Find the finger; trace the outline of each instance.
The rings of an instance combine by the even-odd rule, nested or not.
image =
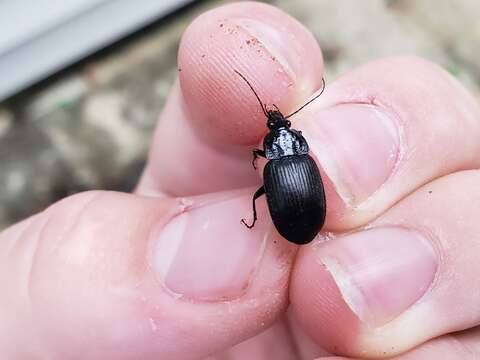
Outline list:
[[[249,359],[260,360],[268,359],[285,360],[304,358],[299,356],[297,345],[293,343],[289,329],[283,318],[279,321],[262,333],[222,352],[206,360],[216,360],[220,359],[237,360]]]
[[[0,234],[0,357],[7,359],[33,358],[68,359],[81,357],[85,359],[177,359],[200,358],[250,337],[268,327],[287,305],[286,288],[293,251],[289,244],[271,241],[269,227],[261,219],[254,230],[247,230],[239,223],[242,213],[250,212],[250,194],[238,193],[219,194],[180,200],[161,200],[110,192],[88,192],[63,200],[41,213]]]
[[[264,103],[270,104],[274,103],[286,112],[297,106],[321,85],[323,65],[320,49],[310,32],[290,16],[272,6],[251,2],[243,2],[219,7],[200,16],[190,25],[183,35],[178,54],[179,78],[161,116],[154,138],[146,171],[139,188],[140,193],[154,192],[175,195],[197,194],[247,186],[260,182],[251,165],[251,150],[266,131],[266,120],[254,94],[235,71],[241,72],[252,84]]]
[[[475,329],[441,337],[432,340],[404,354],[389,359],[394,360],[420,360],[431,359],[454,360],[474,360],[480,358],[480,333],[479,329]],[[351,358],[339,357],[333,356],[325,358],[325,357],[318,358],[318,360],[354,360]]]
[[[325,93],[296,116],[297,126],[302,129],[312,153],[318,160],[327,182],[333,184],[334,191],[327,192],[327,229],[348,229],[367,223],[421,185],[441,176],[460,170],[480,167],[480,121],[480,111],[478,105],[456,80],[437,66],[421,59],[410,57],[395,57],[372,62],[345,75],[327,86]]]
[[[318,342],[332,352],[363,357],[375,357],[390,356],[406,351],[428,340],[450,333],[474,327],[480,324],[480,299],[478,274],[480,270],[479,260],[480,246],[477,216],[480,210],[480,171],[472,170],[449,175],[426,185],[400,202],[366,228],[338,236],[329,241],[304,248],[298,254],[292,276],[290,293],[293,310],[306,331]]]
[[[394,360],[414,360],[433,359],[456,360],[474,360],[480,358],[480,331],[477,329],[440,337],[424,344],[403,355],[394,358]]]

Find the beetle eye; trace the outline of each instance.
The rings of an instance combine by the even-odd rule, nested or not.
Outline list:
[[[291,125],[291,123],[288,119],[287,121],[287,126],[290,127]]]

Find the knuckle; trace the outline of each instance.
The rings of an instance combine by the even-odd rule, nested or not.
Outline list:
[[[15,277],[15,282],[11,284],[11,294],[17,294],[25,302],[29,302],[35,277],[42,273],[44,267],[55,261],[55,256],[52,256],[51,250],[64,240],[67,227],[71,228],[76,222],[86,203],[99,196],[98,192],[89,192],[91,193],[78,194],[62,200],[52,205],[45,210],[9,228],[1,234],[2,245],[1,249],[2,263]]]
[[[408,99],[417,99],[421,96],[431,100],[436,96],[448,96],[456,93],[461,86],[459,82],[445,70],[440,66],[430,61],[417,56],[393,56],[383,58],[369,62],[362,66],[348,73],[332,84],[333,88],[340,86],[342,92],[337,95],[345,97],[344,91],[352,93],[349,97],[369,97],[373,96],[381,99],[385,97],[400,100],[405,93]]]
[[[42,213],[52,216],[66,218],[76,217],[77,213],[81,210],[84,209],[87,204],[98,199],[103,196],[103,191],[92,190],[75,194],[62,199],[46,208]]]
[[[121,240],[130,228],[130,222],[118,222],[118,216],[124,211],[129,211],[133,202],[129,202],[129,195],[102,191],[90,191],[71,196],[52,205],[22,226],[22,233],[6,266],[14,276],[7,291],[9,298],[0,299],[0,306],[13,301],[17,310],[13,314],[15,323],[35,321],[38,326],[33,328],[29,338],[33,338],[44,347],[49,348],[60,338],[67,342],[76,340],[70,331],[64,327],[57,327],[53,324],[68,324],[67,328],[98,328],[97,335],[109,339],[108,331],[102,332],[106,323],[128,318],[124,316],[137,306],[138,302],[134,297],[124,296],[122,292],[117,293],[115,289],[126,289],[125,293],[130,294],[129,290],[131,285],[136,283],[142,274],[143,266],[134,256],[143,254],[143,250],[134,254],[136,247]],[[111,304],[121,297],[121,303],[113,313]],[[77,316],[71,316],[73,307]],[[32,313],[36,315],[35,319],[30,318]],[[117,218],[115,224],[110,220]]]
[[[121,194],[105,191],[87,191],[66,198],[52,205],[44,211],[44,215],[47,219],[46,224],[40,234],[42,243],[48,252],[57,253],[57,257],[61,258],[73,251],[79,252],[80,250],[85,254],[91,253],[91,259],[96,258],[95,251],[107,247],[111,237],[110,232],[118,222],[122,209],[129,206],[125,202],[126,194]]]
[[[36,247],[32,264],[33,272],[43,279],[48,278],[52,269],[59,268],[73,270],[78,266],[91,265],[97,256],[94,252],[98,246],[95,240],[105,238],[106,234],[98,231],[105,228],[104,223],[95,219],[94,211],[102,206],[105,193],[101,191],[89,191],[70,196],[53,204],[42,212],[38,218],[37,224],[32,224],[29,239]]]
[[[451,76],[442,67],[431,61],[421,57],[413,55],[404,55],[402,56],[395,56],[383,58],[369,63],[375,71],[382,70],[390,71],[393,69],[409,78],[418,78],[419,74],[422,81],[427,76],[431,78],[439,77],[445,79]],[[394,76],[399,80],[402,80],[398,73]]]
[[[112,283],[122,283],[142,274],[143,268],[144,249],[151,225],[156,217],[149,212],[155,213],[157,208],[156,204],[139,201],[131,195],[107,191],[91,191],[71,196],[53,205],[44,212],[49,220],[40,235],[42,244],[41,255],[41,260],[47,269],[50,265],[65,269],[72,275],[84,280],[88,286],[107,286]]]
[[[69,251],[75,249],[79,251],[81,247],[76,247],[72,240],[79,229],[83,229],[87,227],[92,218],[88,215],[92,207],[98,206],[98,203],[104,195],[101,191],[89,191],[70,196],[59,201],[51,205],[41,213],[37,221],[39,223],[33,226],[32,236],[35,240],[37,247],[35,254],[36,258],[34,263],[37,267],[38,273],[48,272],[51,266],[55,266],[64,262]],[[90,242],[84,241],[81,245],[83,253],[87,250]]]
[[[40,259],[44,259],[43,254],[50,254],[48,257],[52,263],[63,258],[62,253],[72,246],[67,246],[77,234],[79,229],[87,229],[91,227],[89,225],[94,219],[90,216],[91,210],[101,205],[99,203],[104,195],[102,191],[89,191],[76,194],[63,199],[51,205],[39,214],[37,222],[41,223],[34,226],[33,235],[38,248],[36,252]],[[90,242],[86,241],[81,245],[85,248]]]
[[[443,73],[445,71],[439,66],[430,60],[414,55],[403,55],[399,56],[394,56],[385,58],[386,62],[393,63],[399,68],[405,68],[411,70],[416,70],[414,69],[423,70],[429,70],[438,71]]]
[[[406,56],[396,56],[383,58],[369,63],[363,68],[369,78],[379,79],[380,83],[380,88],[383,90],[382,84],[386,84],[389,86],[394,86],[396,94],[406,93],[408,97],[416,99],[420,98],[433,99],[429,102],[437,102],[436,97],[440,98],[457,97],[461,95],[468,98],[468,94],[459,81],[447,71],[439,65],[431,61],[417,56],[410,55]],[[368,85],[375,88],[374,84]]]

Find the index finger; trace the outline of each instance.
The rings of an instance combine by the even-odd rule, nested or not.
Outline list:
[[[138,189],[140,193],[152,193],[180,196],[197,194],[249,186],[259,182],[258,174],[251,169],[251,153],[247,150],[257,143],[266,131],[265,118],[255,96],[234,70],[241,72],[252,84],[264,103],[270,104],[274,103],[285,112],[293,109],[304,101],[317,89],[321,87],[323,64],[320,48],[311,33],[297,21],[283,12],[269,5],[248,2],[227,5],[208,12],[197,18],[184,33],[178,54],[179,80],[175,85],[160,119],[154,138],[146,170]]]

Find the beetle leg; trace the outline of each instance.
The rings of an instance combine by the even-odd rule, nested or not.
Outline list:
[[[256,168],[256,160],[258,157],[262,157],[266,158],[265,150],[255,149],[252,151],[253,155],[252,164],[255,170]]]
[[[241,221],[246,227],[250,229],[253,228],[257,219],[256,205],[255,203],[256,199],[265,194],[265,189],[263,185],[262,187],[258,189],[255,193],[253,197],[252,204],[253,202],[253,221],[251,225],[248,225],[245,220],[246,219],[242,219]]]

